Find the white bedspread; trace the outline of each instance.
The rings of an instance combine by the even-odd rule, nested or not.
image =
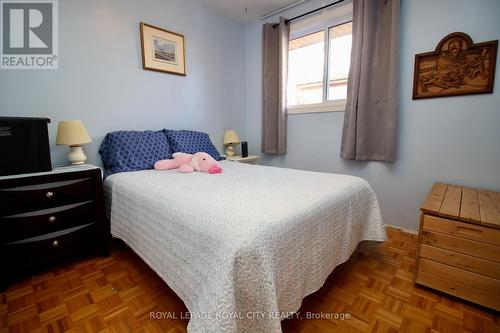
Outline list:
[[[223,174],[194,173],[182,174],[175,171],[144,171],[115,174],[105,180],[105,189],[112,235],[123,240],[151,267],[158,273],[185,303],[192,316],[188,326],[188,332],[281,332],[279,314],[292,313],[298,310],[304,297],[319,289],[336,266],[346,261],[361,240],[384,241],[386,237],[376,196],[367,182],[359,177],[242,164],[222,161]]]

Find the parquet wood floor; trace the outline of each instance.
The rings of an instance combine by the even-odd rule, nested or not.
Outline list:
[[[366,253],[356,252],[349,261],[335,270],[320,290],[305,299],[299,312],[303,318],[288,319],[282,322],[283,333],[355,332],[500,332],[500,318],[498,313],[413,284],[416,248],[416,236],[393,228],[388,228],[389,240]],[[92,258],[61,267],[18,283],[0,295],[0,332],[160,332],[177,333],[186,332],[187,319],[178,318],[150,319],[150,311],[166,311],[180,314],[187,311],[183,303],[167,285],[139,258],[129,249],[116,247],[109,258]],[[315,314],[349,313],[351,319],[303,319],[307,312]]]

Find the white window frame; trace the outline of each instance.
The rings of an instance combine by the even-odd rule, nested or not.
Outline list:
[[[324,47],[324,56],[323,95],[323,103],[318,103],[287,106],[287,112],[289,115],[298,114],[319,113],[326,112],[344,112],[345,110],[347,99],[337,100],[328,100],[328,84],[330,48],[329,45],[329,28],[347,23],[352,21],[352,12],[350,14],[328,20],[296,31],[290,34],[290,40],[306,36],[307,35],[321,31],[324,31],[324,36],[325,40]]]

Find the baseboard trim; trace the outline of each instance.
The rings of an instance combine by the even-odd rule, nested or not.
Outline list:
[[[414,230],[403,228],[399,226],[389,224],[385,224],[386,227],[389,227],[401,230],[408,233],[418,235],[418,231],[416,230]]]

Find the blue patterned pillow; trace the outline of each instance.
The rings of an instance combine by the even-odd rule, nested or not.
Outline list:
[[[112,174],[120,172],[135,171],[148,169],[152,169],[156,161],[171,158],[172,151],[164,130],[160,131],[118,131],[107,134],[101,144],[99,151],[105,171],[104,176],[106,177]]]
[[[221,160],[220,155],[216,148],[211,141],[208,134],[203,132],[184,130],[173,130],[167,129],[166,134],[172,148],[172,152],[180,152],[192,154],[199,152],[205,152],[212,156],[216,160]]]

